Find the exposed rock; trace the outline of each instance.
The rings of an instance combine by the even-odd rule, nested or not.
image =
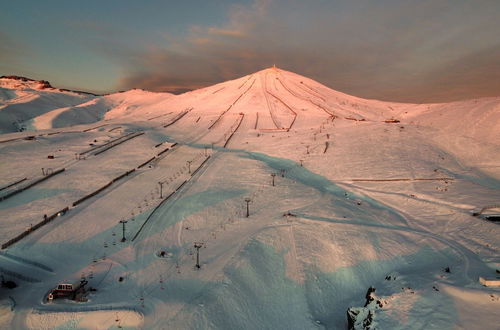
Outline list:
[[[33,83],[37,85],[36,87],[39,89],[53,88],[49,82],[45,80],[36,80],[20,76],[12,75],[8,75],[10,76],[1,76],[0,78],[3,79],[7,79],[16,80],[24,82],[29,82]]]

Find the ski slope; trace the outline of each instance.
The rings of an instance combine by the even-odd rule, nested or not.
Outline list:
[[[367,288],[373,287],[382,307],[373,307],[373,325],[381,329],[496,329],[500,323],[500,288],[480,285],[479,276],[494,279],[500,266],[500,226],[471,214],[475,210],[500,203],[500,97],[441,104],[406,104],[367,100],[340,93],[300,75],[273,67],[230,81],[179,95],[134,90],[103,96],[83,96],[64,91],[26,90],[5,81],[0,93],[0,125],[6,128],[0,136],[0,244],[4,244],[25,232],[26,236],[0,250],[0,274],[19,285],[14,289],[0,288],[0,328],[113,329],[117,328],[160,329],[346,329],[348,307],[363,307]],[[78,281],[83,275],[96,290],[89,293],[85,302],[59,300],[48,303],[45,295],[59,283]],[[29,124],[26,131],[15,132],[4,110]],[[29,111],[45,93],[52,93],[53,105]],[[195,243],[200,244],[200,269],[196,269]],[[121,219],[127,221],[123,243]],[[41,226],[45,215],[55,217]],[[248,216],[245,199],[250,198]]]

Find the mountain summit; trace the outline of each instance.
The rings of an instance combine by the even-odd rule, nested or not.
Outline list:
[[[241,114],[253,122],[254,129],[265,131],[287,131],[294,128],[304,128],[317,126],[327,120],[336,120],[336,124],[349,125],[374,122],[386,122],[393,123],[413,121],[436,127],[448,127],[453,130],[462,126],[456,122],[467,122],[479,117],[484,118],[484,114],[497,108],[500,98],[489,98],[470,101],[463,101],[446,104],[407,104],[364,99],[336,91],[306,77],[274,67],[271,67],[246,76],[182,94],[156,93],[139,90],[133,90],[101,96],[74,93],[69,91],[50,88],[50,84],[21,77],[5,77],[0,80],[3,86],[0,90],[0,107],[5,108],[0,115],[0,130],[4,132],[13,132],[21,129],[48,129],[122,118],[130,118],[134,120],[146,120],[153,117],[160,118],[169,113],[181,113],[189,108],[192,116],[197,115],[210,121],[211,125],[217,125],[225,118]],[[495,129],[495,122],[485,121],[483,130],[469,133],[490,136]],[[40,86],[36,89],[25,89],[31,87]],[[441,113],[436,118],[432,113]],[[454,116],[458,120],[449,120]]]

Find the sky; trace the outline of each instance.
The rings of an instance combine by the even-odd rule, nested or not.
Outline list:
[[[0,8],[0,75],[18,75],[50,81],[55,87],[106,93],[134,88],[179,93],[247,75],[273,65],[314,79],[333,89],[361,97],[415,103],[448,101],[500,95],[500,0],[299,0],[162,0],[88,0],[84,1],[50,0],[43,1],[17,0],[3,2]]]

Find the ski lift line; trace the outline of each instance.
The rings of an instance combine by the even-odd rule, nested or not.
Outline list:
[[[137,132],[139,133],[134,133],[134,135],[128,137],[116,143],[109,145],[103,149],[96,152],[93,154],[96,156],[104,152],[121,144],[134,138],[145,134],[145,132]]]
[[[169,113],[159,115],[154,117],[149,118],[146,120],[150,121],[155,119],[158,118],[172,114],[174,112],[167,112]]]
[[[103,275],[101,279],[95,286],[96,288],[99,287],[104,280],[108,275],[110,272],[113,265],[113,263],[110,263],[110,267],[109,268],[104,276]]]
[[[234,247],[234,251],[233,255],[228,263],[229,264],[233,260],[237,258],[240,252],[244,250],[245,246],[244,242],[246,242],[250,239],[267,230],[271,229],[275,229],[279,227],[289,227],[293,225],[287,223],[285,224],[278,224],[266,225],[251,232],[245,235],[245,238],[239,241]],[[201,243],[206,247],[211,240],[216,238],[207,233],[206,237],[197,242]],[[172,277],[170,275],[168,278]]]
[[[122,126],[119,126],[115,127],[109,130],[108,132],[111,132],[115,130],[123,128]]]
[[[272,93],[268,91],[268,93],[282,103],[288,110],[292,112],[293,115],[297,116],[297,113],[287,104],[277,96]]]
[[[268,93],[282,103],[287,109],[291,111],[294,116],[294,117],[291,123],[288,128],[286,128],[287,131],[291,129],[297,117],[297,113],[289,106],[283,101],[278,97],[270,92],[268,92]]]
[[[221,119],[232,107],[236,105],[236,104],[251,88],[254,84],[255,82],[255,78],[252,83],[245,91],[241,93],[238,97],[227,109],[222,112],[219,116],[208,128],[208,129],[212,129]]]
[[[238,89],[242,89],[240,88],[243,87],[253,76],[253,74],[249,76],[238,88]]]
[[[321,105],[309,98],[305,98],[293,92],[286,86],[282,80],[278,78],[278,79],[285,89],[287,89],[291,94],[297,96],[295,97],[301,98],[305,100],[319,108],[331,116],[337,117],[336,116],[336,115],[328,109],[327,109]],[[324,102],[326,103],[326,101],[324,98],[320,97],[323,101]]]
[[[24,178],[9,184],[1,188],[0,187],[0,191],[4,190],[20,183],[28,179],[27,178],[27,177]]]
[[[139,169],[145,166],[149,163],[155,159],[156,159],[157,156],[153,156],[153,157],[144,162],[137,167],[137,169]],[[165,151],[165,152],[169,150],[169,149],[168,147]],[[162,153],[158,154],[159,155]]]
[[[189,180],[185,180],[182,184],[178,186],[174,192],[175,193],[179,191]]]
[[[267,71],[266,73],[262,75],[262,74],[260,75],[262,92],[263,92],[265,100],[266,100],[267,107],[270,114],[272,120],[276,127],[277,128],[279,128],[274,120],[271,109],[271,105],[267,94],[266,81]]]
[[[65,208],[49,216],[44,216],[44,220],[30,227],[29,228],[2,245],[0,249],[4,249],[16,243],[36,230],[55,219],[56,217],[64,215],[69,209],[69,207],[65,207]]]
[[[79,154],[79,155],[83,155],[87,153],[91,152],[97,149],[108,145],[123,138],[131,135],[135,133],[133,132],[129,132],[131,133],[128,133],[106,143],[102,145],[98,145],[91,148],[87,150],[80,153]]]
[[[236,127],[232,133],[230,134],[225,143],[223,147],[226,148],[226,147],[233,136],[240,127],[245,115],[243,114],[241,114],[240,119]]]
[[[261,75],[261,80],[263,78],[263,82],[262,86],[264,90],[264,93],[270,116],[273,122],[277,129],[282,129],[278,119],[276,118],[274,114],[275,110],[274,104],[269,100],[268,94],[272,95],[269,91],[267,87],[267,78],[268,72],[266,72],[262,77]]]
[[[161,142],[155,145],[154,147],[157,148],[166,142],[169,142],[167,141],[163,141],[165,142]]]
[[[113,183],[113,181],[110,181],[110,182],[96,190],[88,194],[83,197],[72,203],[72,207],[74,207],[80,204],[86,200],[94,196],[103,191],[107,188],[111,186]]]
[[[218,144],[219,143],[224,142],[224,146],[223,147],[227,144],[228,136],[229,135],[234,134],[234,129],[239,127],[241,116],[245,116],[244,115],[243,113],[240,113],[240,119],[236,119],[236,120],[231,126],[227,132],[216,141],[215,140],[214,144]]]
[[[113,178],[110,182],[96,190],[72,203],[72,207],[74,207],[88,199],[92,197],[93,197],[106,189],[112,185],[116,182],[129,175],[136,171],[136,168],[132,168],[134,169],[129,170],[117,177]]]
[[[280,83],[289,93],[298,98],[306,101],[321,109],[321,110],[325,112],[331,116],[335,116],[335,114],[322,106],[318,104],[312,100],[308,98],[301,96],[293,91],[287,86],[286,86],[282,80],[279,77],[277,78]]]
[[[326,102],[326,99],[318,92],[312,88],[310,87],[306,84],[302,82],[298,85],[298,86],[305,91],[312,95],[321,99],[325,102]],[[308,89],[306,89],[299,86],[303,86],[302,85]]]
[[[130,170],[115,178],[111,181],[113,183],[118,181],[124,177],[127,176],[132,173],[136,171],[135,167],[134,169]]]
[[[193,171],[191,176],[193,177],[204,165],[209,159],[212,156],[207,156],[207,157],[200,165],[195,171]]]
[[[218,89],[211,93],[214,94],[224,89],[226,87],[222,87]]]
[[[19,140],[24,140],[25,138],[26,137],[21,137],[19,138],[14,138],[5,140],[1,140],[0,143],[5,143],[14,141]]]
[[[169,150],[169,147],[161,152],[156,156],[153,157],[145,162],[141,164],[137,167],[130,170],[117,177],[113,178],[109,183],[93,192],[83,197],[76,201],[72,204],[73,207],[94,196],[101,192],[110,186],[114,183],[125,177],[129,175],[138,169],[144,166],[148,163],[152,161],[165,152]],[[174,143],[171,147],[172,147],[178,144]]]
[[[110,125],[111,124],[104,124],[91,128],[86,129],[81,132],[86,132],[99,128]]]
[[[41,134],[37,136],[40,136],[61,134],[78,133],[82,133],[84,131],[56,131],[58,132],[53,132],[45,134]]]
[[[193,110],[193,107],[185,109],[183,112],[182,112],[169,123],[164,125],[163,124],[163,128],[166,128],[174,124],[181,119],[192,110]]]
[[[208,129],[212,129],[215,125],[216,124],[217,124],[225,113],[231,109],[232,105],[231,103],[228,108],[221,113],[218,117],[208,128]]]
[[[160,207],[169,199],[174,195],[176,191],[175,190],[172,192],[161,201],[151,212],[141,226],[137,232],[134,236],[131,241],[135,241],[135,240],[144,228],[146,224],[159,207]]]
[[[186,183],[190,181],[199,170],[207,163],[208,159],[210,159],[209,155],[206,160],[201,163],[195,171],[194,171],[189,179],[184,181],[183,183],[176,188],[157,205],[148,216],[137,232],[132,239],[133,242],[137,238],[144,228],[146,224],[157,210],[168,200],[183,187]]]
[[[176,143],[174,143],[168,147],[157,154],[156,157],[158,157],[170,150],[173,151],[177,149],[178,148],[174,148],[178,145],[177,141]]]
[[[21,137],[13,138],[5,140],[0,140],[0,143],[4,143],[16,141],[18,140],[35,141],[35,137],[49,136],[53,135],[71,133],[81,133],[84,131],[57,131],[55,132],[45,133],[34,135],[30,135]]]
[[[1,202],[30,188],[52,177],[65,171],[65,168],[62,168],[40,178],[28,183],[27,185],[16,189],[2,196],[0,196],[0,202]]]

